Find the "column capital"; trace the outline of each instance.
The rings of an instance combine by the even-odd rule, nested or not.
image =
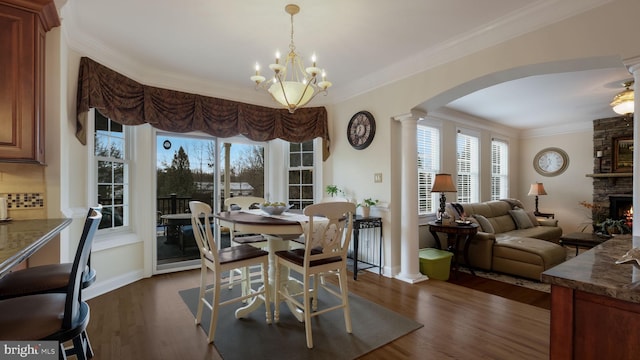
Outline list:
[[[624,64],[627,68],[632,74],[636,72],[636,71],[640,71],[640,56],[636,56],[623,60]]]
[[[393,117],[394,120],[401,122],[410,120],[417,121],[422,118],[426,118],[427,114],[427,113],[422,111],[416,110],[412,110],[411,112],[394,116]]]

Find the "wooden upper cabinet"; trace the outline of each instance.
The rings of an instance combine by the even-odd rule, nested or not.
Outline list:
[[[45,35],[51,28],[61,25],[53,0],[0,0],[0,161],[38,163],[45,164],[45,143],[44,139],[45,129],[44,111],[45,71]]]

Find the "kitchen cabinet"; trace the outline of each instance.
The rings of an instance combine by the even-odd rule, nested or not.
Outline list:
[[[61,24],[53,0],[0,0],[0,62],[0,122],[0,161],[36,163],[45,164],[45,121],[44,117],[45,65],[45,38],[46,32]]]

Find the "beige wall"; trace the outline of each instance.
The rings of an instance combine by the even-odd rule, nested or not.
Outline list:
[[[640,2],[633,0],[618,0],[601,7],[452,62],[434,68],[328,107],[332,142],[331,147],[332,155],[324,165],[323,178],[325,184],[338,184],[356,198],[375,197],[388,204],[388,208],[377,210],[385,218],[385,272],[397,273],[400,263],[400,220],[402,204],[400,198],[400,125],[391,118],[419,109],[430,114],[453,99],[492,84],[529,75],[607,66],[640,54],[640,43],[636,38],[640,31],[637,15],[640,11]],[[58,43],[54,57],[47,60],[47,70],[58,69],[59,76],[47,77],[47,98],[54,92],[59,93],[59,104],[52,111],[60,114],[60,118],[48,121],[58,121],[58,142],[47,142],[47,158],[51,152],[60,154],[58,164],[50,163],[59,170],[47,171],[47,185],[51,182],[59,194],[60,211],[77,218],[89,204],[85,174],[87,165],[86,150],[74,137],[75,95],[79,56],[89,56],[135,79],[140,79],[141,75],[114,60],[113,56],[97,53],[79,54],[69,49],[63,37],[58,33],[51,37]],[[526,197],[529,184],[539,178],[530,165],[534,155],[542,147],[561,144],[571,157],[571,165],[564,175],[543,180],[550,196],[541,198],[541,210],[555,212],[563,225],[576,223],[581,219],[576,213],[577,200],[589,199],[591,193],[589,180],[583,175],[590,172],[592,152],[590,134],[554,134],[552,130],[549,136],[530,138],[515,135],[513,140],[517,174],[513,174],[512,195],[532,205],[534,200]],[[113,247],[95,249],[94,260],[99,276],[96,288],[98,293],[150,274],[150,250],[153,239],[142,229],[147,221],[152,224],[153,214],[138,219],[135,237]],[[361,110],[368,110],[375,116],[377,123],[376,137],[370,147],[362,151],[353,150],[346,141],[346,125],[353,114]],[[204,95],[228,97],[221,89],[212,89],[209,93],[200,90]],[[383,173],[383,182],[378,184],[372,181],[375,172]],[[76,239],[80,235],[75,228],[67,237]],[[452,155],[448,153],[444,166],[451,166]],[[175,89],[184,90],[187,86],[176,81]],[[149,166],[151,158],[138,159]],[[137,199],[136,204],[144,204],[148,199]],[[487,134],[500,129],[483,129]],[[149,85],[167,86],[146,81]],[[255,103],[265,102],[261,97]],[[453,123],[445,126],[450,129]]]
[[[521,142],[522,153],[527,155],[521,156],[520,171],[522,180],[519,191],[522,195],[521,199],[526,207],[532,209],[534,208],[534,197],[526,196],[531,182],[542,182],[548,195],[539,197],[539,211],[554,213],[565,233],[579,231],[582,224],[589,221],[588,212],[585,208],[579,205],[580,200],[591,202],[593,190],[593,180],[585,175],[593,173],[594,156],[593,145],[593,131],[586,131],[577,133],[556,135],[524,139]],[[566,151],[569,157],[569,166],[563,174],[553,177],[545,177],[538,174],[532,166],[534,155],[545,147],[558,147]]]

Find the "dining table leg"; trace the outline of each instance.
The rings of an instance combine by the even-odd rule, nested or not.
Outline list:
[[[276,257],[274,252],[289,249],[289,241],[276,236],[263,234],[268,243],[269,259],[269,270],[268,268],[270,292],[272,298],[268,301],[273,301],[276,287],[275,280]],[[296,279],[290,278],[288,267],[280,267],[281,274],[280,275],[281,283],[277,284],[277,288],[297,293],[302,291],[302,283]],[[256,296],[245,306],[236,310],[235,314],[236,318],[244,318],[250,313],[254,311],[262,305],[265,300],[263,296]],[[301,310],[297,308],[294,304],[288,301],[284,300],[287,306],[291,312],[300,322],[304,322],[304,316]],[[277,303],[273,305],[279,306]]]

